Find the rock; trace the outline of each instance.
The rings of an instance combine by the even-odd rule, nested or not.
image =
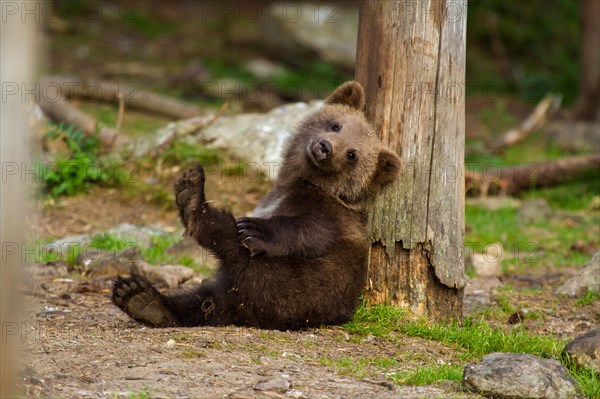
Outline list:
[[[296,389],[292,389],[286,392],[286,396],[297,399],[307,398],[306,397],[302,391]]]
[[[489,397],[504,398],[565,399],[576,397],[576,383],[568,374],[567,370],[556,360],[544,359],[532,355],[517,353],[493,353],[483,357],[480,363],[467,365],[464,370],[463,381],[463,387]]]
[[[497,277],[478,277],[467,281],[464,292],[463,309],[463,316],[468,316],[477,311],[484,309],[492,303],[492,298],[495,293],[496,289],[502,285],[500,281]]]
[[[556,290],[556,294],[561,295],[567,295],[573,297],[584,295],[587,291],[600,292],[600,252],[597,252],[587,264],[583,266],[581,270],[576,275],[572,277]]]
[[[521,207],[518,213],[518,219],[526,223],[534,223],[543,221],[547,220],[551,218],[553,214],[552,210],[546,201],[542,199],[531,199],[524,202]]]
[[[127,241],[128,240],[138,246],[149,247],[152,243],[154,237],[166,235],[168,233],[160,226],[147,226],[135,225],[127,223],[123,223],[116,227],[107,231],[106,233],[112,235],[121,240]]]
[[[291,386],[290,382],[286,379],[280,378],[267,381],[262,381],[258,383],[254,386],[254,390],[259,391],[270,391],[280,393],[284,393],[289,390]]]
[[[185,266],[177,265],[153,266],[143,261],[139,261],[134,263],[131,271],[149,280],[152,284],[158,288],[176,288],[181,284],[193,277],[193,270]]]
[[[207,126],[207,122],[211,120],[213,116],[193,118],[171,123],[164,128],[151,135],[132,142],[131,147],[135,157],[140,157],[159,147],[171,138],[174,133],[184,135],[182,139],[191,144],[201,144],[206,147],[224,150],[245,161],[239,164],[244,168],[242,178],[256,179],[261,172],[271,180],[275,180],[281,161],[281,154],[284,144],[303,118],[323,106],[322,102],[302,103],[288,104],[273,109],[266,113],[250,113],[228,116],[222,116]],[[214,178],[219,178],[226,168],[236,165],[217,165],[205,164],[206,173]],[[189,134],[194,131],[198,133]]]
[[[243,114],[220,118],[204,129],[197,136],[191,135],[186,138],[190,143],[201,143],[208,147],[226,150],[231,154],[248,162],[240,164],[245,168],[242,177],[248,179],[256,179],[259,173],[264,173],[270,180],[275,178],[281,162],[281,155],[284,143],[304,117],[322,107],[322,102],[312,104],[300,103],[282,106],[274,109],[267,113],[255,113]],[[205,173],[218,177],[223,173],[225,167],[233,165],[207,165]]]
[[[262,58],[256,58],[246,61],[243,65],[243,67],[250,72],[259,79],[265,79],[272,78],[283,73],[285,69],[281,66],[272,62],[272,61]]]
[[[600,127],[599,123],[579,121],[551,121],[545,128],[546,135],[548,139],[553,145],[557,145],[561,148],[568,151],[600,152]]]
[[[76,263],[82,266],[85,273],[91,277],[96,278],[107,277],[111,277],[119,275],[130,275],[134,262],[141,260],[139,249],[135,247],[119,251],[108,251],[93,249],[85,249],[77,258]]]
[[[306,65],[320,59],[333,64],[348,72],[353,72],[355,67],[358,25],[358,7],[341,7],[340,4],[314,3],[283,2],[271,4],[270,17],[261,19],[261,41],[272,54],[285,60],[295,65]]]
[[[563,352],[563,355],[567,355],[574,363],[581,367],[587,367],[592,369],[599,373],[600,373],[600,327],[593,330],[574,339],[574,340],[567,344]]]
[[[502,274],[501,267],[501,256],[494,256],[487,254],[482,254],[475,253],[473,256],[472,261],[475,272],[478,277],[486,277],[499,276]]]

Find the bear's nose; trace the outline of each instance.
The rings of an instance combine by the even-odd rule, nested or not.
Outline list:
[[[316,159],[321,160],[329,157],[332,155],[333,149],[332,145],[329,141],[325,140],[321,140],[318,144],[315,153]]]

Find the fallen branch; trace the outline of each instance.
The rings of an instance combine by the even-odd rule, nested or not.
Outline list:
[[[63,122],[68,125],[72,125],[86,135],[96,137],[104,148],[111,148],[116,142],[119,136],[117,131],[109,127],[103,126],[93,117],[70,104],[68,100],[62,96],[57,87],[51,86],[46,86],[43,93],[38,94],[38,103],[43,112],[54,121]]]
[[[494,176],[489,176],[476,172],[467,172],[465,178],[466,196],[477,196],[500,195],[506,194],[513,195],[532,188],[552,186],[569,181],[579,174],[590,169],[600,167],[600,154],[576,156],[552,161],[524,164],[500,169]]]
[[[495,152],[499,152],[523,140],[533,131],[542,127],[553,113],[559,108],[562,100],[561,96],[556,96],[552,94],[548,94],[540,101],[532,113],[517,127],[509,130],[499,137],[488,144],[488,147]]]
[[[129,108],[138,109],[152,113],[158,114],[175,119],[185,119],[200,115],[200,111],[198,107],[181,101],[174,98],[139,89],[136,84],[132,83],[124,84],[116,82],[102,81],[103,82],[82,81],[74,78],[59,76],[47,77],[42,84],[42,87],[52,85],[60,87],[63,96],[67,98],[82,98],[93,101],[111,102],[114,103],[118,102],[118,95],[122,92],[124,102]]]

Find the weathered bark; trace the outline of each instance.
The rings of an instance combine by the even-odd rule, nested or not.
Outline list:
[[[389,303],[409,307],[417,313],[435,319],[460,319],[462,312],[462,296],[464,284],[463,244],[464,234],[464,178],[462,174],[464,154],[464,100],[466,21],[466,1],[387,1],[369,0],[361,3],[359,25],[356,79],[365,86],[367,101],[366,112],[384,142],[397,151],[403,162],[402,176],[371,204],[369,222],[372,245],[369,272],[369,284],[366,296],[370,303]]]
[[[581,38],[580,73],[579,78],[579,98],[573,110],[573,119],[579,120],[600,121],[600,10],[600,1],[596,0],[582,0],[581,5],[581,27],[582,25]]]

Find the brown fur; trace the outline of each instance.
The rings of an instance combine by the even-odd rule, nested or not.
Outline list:
[[[399,172],[400,162],[396,154],[384,148],[363,114],[365,101],[362,87],[357,82],[347,82],[328,97],[324,107],[305,119],[289,142],[283,156],[283,165],[273,190],[262,200],[252,216],[235,219],[229,212],[218,210],[208,204],[204,196],[204,172],[201,166],[186,172],[176,185],[176,200],[187,235],[194,237],[201,246],[214,252],[222,264],[215,275],[192,290],[163,295],[139,278],[119,279],[113,291],[113,302],[136,320],[151,326],[184,325],[223,325],[230,324],[280,329],[296,329],[327,324],[341,324],[351,319],[366,281],[368,248],[365,229],[364,200],[395,179]]]

